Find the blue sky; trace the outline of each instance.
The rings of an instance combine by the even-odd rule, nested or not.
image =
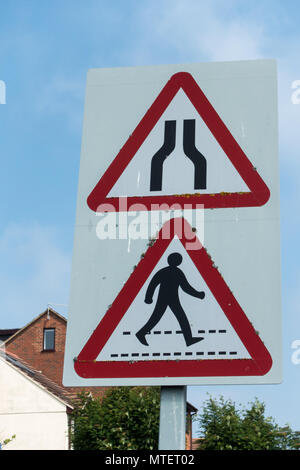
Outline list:
[[[266,402],[267,412],[280,424],[288,423],[295,429],[300,430],[299,390],[300,382],[300,366],[292,363],[292,342],[300,338],[300,279],[298,238],[300,223],[299,201],[300,197],[300,172],[299,143],[300,105],[291,103],[292,82],[300,79],[299,31],[300,6],[298,1],[216,0],[204,2],[196,0],[45,0],[16,0],[0,3],[0,79],[6,83],[6,104],[0,104],[0,149],[1,161],[0,184],[0,296],[1,328],[21,327],[51,304],[65,316],[67,311],[74,227],[86,74],[88,68],[268,58],[277,58],[279,78],[279,125],[281,201],[282,304],[283,320],[284,380],[281,385],[188,387],[188,398],[198,409],[208,393],[224,396],[245,404],[257,397]]]

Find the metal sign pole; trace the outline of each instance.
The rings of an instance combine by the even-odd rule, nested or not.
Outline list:
[[[186,386],[161,386],[160,405],[160,414],[159,437],[159,450],[185,450],[186,444]]]

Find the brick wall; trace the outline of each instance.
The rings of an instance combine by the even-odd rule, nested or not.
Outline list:
[[[6,351],[14,354],[29,364],[35,369],[39,371],[59,385],[62,386],[63,369],[66,333],[66,327],[67,323],[65,319],[51,310],[43,313],[6,342],[5,347]],[[55,328],[55,349],[52,351],[45,351],[43,346],[44,328]],[[76,393],[82,390],[91,391],[94,396],[103,396],[108,387],[64,387],[69,390]]]
[[[6,343],[6,351],[15,354],[21,358],[55,382],[61,385],[62,381],[63,365],[65,344],[66,326],[66,322],[62,319],[50,312],[49,319],[46,311],[45,314],[19,332]],[[43,351],[43,336],[44,328],[55,328],[55,351]]]

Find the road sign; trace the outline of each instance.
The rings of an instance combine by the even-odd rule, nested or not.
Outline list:
[[[281,325],[278,150],[277,137],[276,65],[273,60],[92,70],[88,73],[80,169],[63,383],[70,386],[241,384],[265,384],[281,382]],[[172,230],[172,221],[185,219],[185,231]],[[170,228],[170,238],[156,238],[163,228]],[[172,268],[178,274],[171,280]]]
[[[209,209],[214,208],[258,206],[266,203],[270,195],[269,190],[257,171],[190,73],[180,72],[173,75],[168,81],[88,197],[87,201],[90,208],[96,212],[103,203],[110,204],[111,210],[117,210],[121,207],[119,199],[125,194],[128,199],[128,210],[134,210],[134,204],[141,203],[149,210],[154,210],[164,203],[172,204],[181,203],[186,194],[190,195],[189,203],[195,207],[200,204]],[[179,135],[180,124],[182,124],[182,145],[180,158],[185,160],[187,166],[192,163],[194,170],[193,178],[184,178],[184,173],[180,173],[180,184],[164,189],[165,162],[169,158],[171,166],[175,160],[173,155]],[[162,146],[160,142],[162,128],[164,132]],[[147,142],[149,135],[154,129],[154,136]],[[131,178],[132,184],[127,187]]]
[[[145,377],[216,376],[264,375],[271,369],[272,359],[263,342],[232,293],[209,255],[198,239],[188,222],[181,218],[172,219],[163,226],[156,242],[147,251],[104,316],[75,361],[75,369],[78,375],[87,378]],[[189,279],[193,279],[196,289],[189,284]]]

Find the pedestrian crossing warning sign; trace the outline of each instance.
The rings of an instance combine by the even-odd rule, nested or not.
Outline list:
[[[264,376],[272,367],[272,359],[260,336],[235,298],[209,254],[202,245],[189,223],[183,218],[174,218],[164,224],[152,246],[150,246],[105,314],[74,362],[75,371],[80,377],[89,378],[211,377],[232,376]]]
[[[189,204],[196,208],[200,203],[205,209],[212,208],[263,206],[269,199],[271,192],[252,163],[190,73],[178,72],[171,77],[88,196],[87,204],[94,212],[101,212],[103,203],[106,211],[136,210],[135,204],[143,204],[144,210],[159,210],[159,204],[182,204],[185,196],[189,194]],[[126,204],[122,204],[122,199],[126,200]]]

